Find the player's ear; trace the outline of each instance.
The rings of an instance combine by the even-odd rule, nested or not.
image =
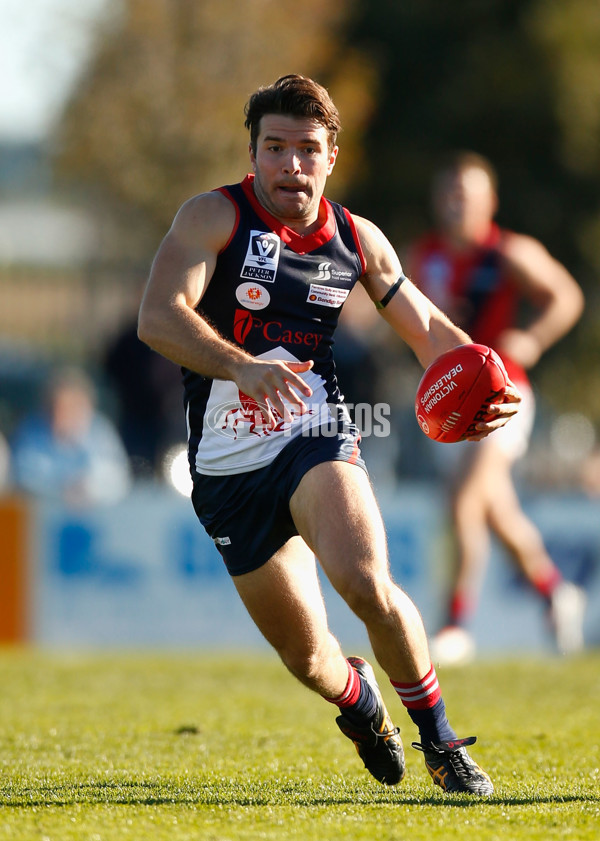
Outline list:
[[[251,166],[253,171],[256,171],[256,157],[253,150],[252,143],[249,143],[248,150],[249,148],[249,154]]]
[[[327,174],[330,175],[333,170],[336,161],[339,148],[338,146],[334,146],[330,152],[328,164]]]

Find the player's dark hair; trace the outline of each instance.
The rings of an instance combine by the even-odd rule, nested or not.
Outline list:
[[[268,114],[279,114],[302,118],[312,118],[326,128],[328,137],[328,147],[331,152],[336,143],[338,131],[342,130],[338,111],[326,89],[311,79],[297,74],[290,74],[280,78],[271,85],[260,87],[250,98],[245,107],[245,125],[250,131],[250,140],[253,151],[255,152],[262,117]]]
[[[492,163],[484,156],[476,152],[468,150],[459,150],[448,153],[442,160],[437,169],[438,176],[445,173],[460,173],[469,169],[479,169],[485,172],[488,176],[492,188],[497,192],[498,186],[498,175],[496,170]]]

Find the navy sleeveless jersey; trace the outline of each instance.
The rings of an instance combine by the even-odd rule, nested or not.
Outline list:
[[[427,234],[414,246],[410,268],[411,278],[416,285],[459,326],[467,332],[475,342],[495,347],[501,334],[516,325],[520,297],[519,288],[513,281],[502,255],[503,241],[512,234],[492,223],[485,239],[478,245],[455,251],[437,230]],[[503,354],[503,360],[511,378],[515,383],[525,385],[530,382],[524,368]]]
[[[256,401],[239,391],[234,382],[207,378],[183,368],[191,473],[223,475],[254,470],[271,462],[292,438],[332,421],[332,407],[343,407],[343,399],[338,388],[333,357],[333,337],[342,305],[366,266],[350,213],[343,206],[321,199],[322,227],[304,237],[283,225],[260,205],[254,194],[251,175],[241,183],[219,189],[236,207],[236,222],[228,243],[217,258],[215,271],[196,311],[224,337],[257,358],[290,361],[314,360],[314,367],[302,377],[314,392],[307,402],[309,411],[301,416],[292,410],[292,421],[277,417],[276,428],[265,428]]]

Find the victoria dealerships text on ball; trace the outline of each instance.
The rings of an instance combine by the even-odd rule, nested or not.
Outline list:
[[[421,398],[421,405],[428,414],[432,407],[438,403],[446,396],[458,386],[454,378],[463,371],[462,365],[458,364],[443,375],[427,390]]]

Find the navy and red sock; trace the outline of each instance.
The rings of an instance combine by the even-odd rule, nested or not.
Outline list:
[[[390,682],[406,708],[410,717],[417,727],[423,744],[437,743],[456,739],[456,733],[449,724],[435,669],[432,664],[426,675],[419,681],[411,683]],[[363,725],[372,719],[377,709],[378,700],[370,684],[360,676],[348,662],[348,680],[344,691],[335,698],[324,698],[329,702],[338,706],[343,715],[356,725]]]
[[[353,723],[360,726],[371,720],[376,713],[378,700],[372,688],[348,662],[348,681],[342,694],[335,698],[324,698],[329,702],[338,706],[343,715]]]
[[[434,666],[432,664],[430,669],[421,680],[413,683],[403,683],[391,681],[392,685],[406,708],[409,715],[418,728],[422,743],[426,744],[452,740],[456,738],[456,733],[449,724],[446,714],[445,707]]]
[[[555,566],[543,571],[543,574],[538,574],[532,578],[532,584],[535,590],[548,602],[550,602],[553,592],[564,580],[560,571]]]
[[[467,625],[475,612],[476,606],[476,601],[475,597],[459,592],[455,592],[451,599],[449,608],[448,625],[453,626],[458,626],[463,627]]]

